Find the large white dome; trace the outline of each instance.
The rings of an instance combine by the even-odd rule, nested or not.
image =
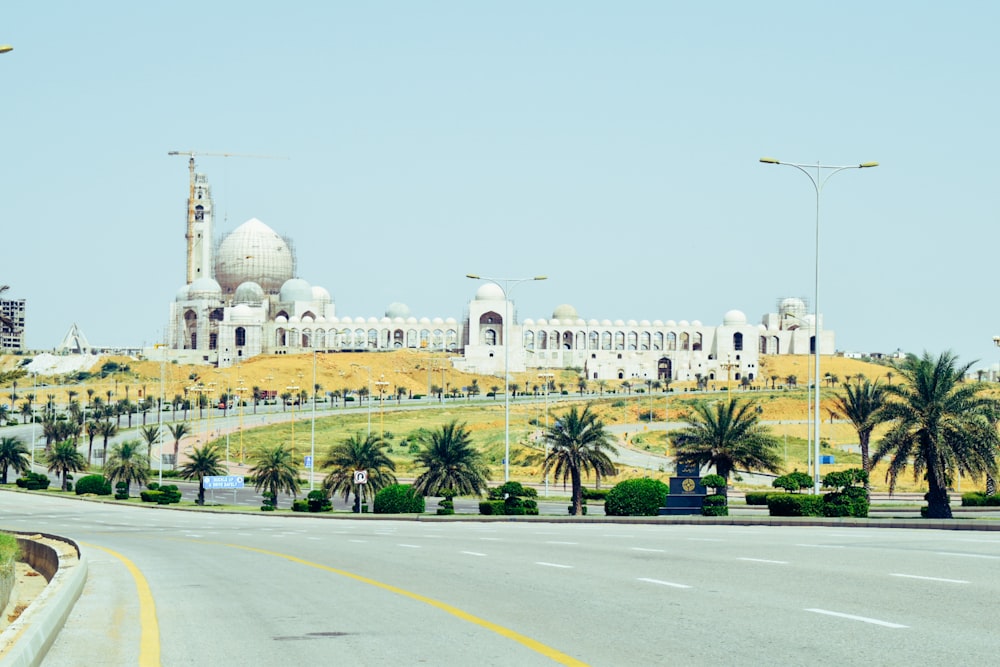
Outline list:
[[[228,235],[221,243],[216,254],[215,267],[216,278],[224,291],[231,294],[242,282],[256,282],[266,293],[275,294],[284,282],[292,278],[295,272],[295,260],[292,250],[283,238],[258,219],[254,218],[245,222]]]
[[[502,301],[505,299],[503,289],[498,285],[494,283],[486,283],[479,287],[474,298],[478,301]]]
[[[313,294],[311,285],[306,281],[300,278],[293,278],[284,282],[280,288],[279,299],[280,303],[307,302],[312,300]]]

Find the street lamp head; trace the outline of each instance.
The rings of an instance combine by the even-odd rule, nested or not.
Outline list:
[[[781,164],[780,161],[774,158],[767,157],[763,157],[758,160],[762,163],[769,164]]]
[[[859,165],[859,168],[868,168],[880,166],[878,162],[866,162],[868,163],[863,163]]]
[[[541,276],[535,276],[533,279],[533,280],[538,281],[542,281],[547,279],[547,276],[543,276],[545,275]]]
[[[474,274],[466,274],[466,277],[472,279],[478,280],[481,279],[481,276]]]
[[[13,46],[6,44],[0,44],[0,54],[5,53],[7,53],[13,50]]]

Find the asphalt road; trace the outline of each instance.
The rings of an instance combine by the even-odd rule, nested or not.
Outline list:
[[[81,541],[92,566],[86,589],[44,665],[134,665],[154,635],[163,665],[245,664],[466,665],[851,664],[914,665],[991,663],[1000,650],[993,611],[1000,589],[1000,535],[957,531],[497,522],[428,522],[299,516],[229,515],[123,507],[5,492],[0,494],[0,528],[58,533]],[[155,604],[156,635],[139,620],[148,603]],[[150,590],[146,598],[122,559],[127,559]]]

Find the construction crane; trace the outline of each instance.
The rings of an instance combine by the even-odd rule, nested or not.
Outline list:
[[[168,151],[168,156],[188,156],[189,177],[188,217],[186,234],[187,250],[187,283],[189,284],[195,280],[195,263],[194,258],[196,237],[195,228],[196,221],[195,176],[195,156],[252,158],[257,159],[288,159],[287,157],[247,154],[192,151]],[[208,239],[209,244],[212,239]]]

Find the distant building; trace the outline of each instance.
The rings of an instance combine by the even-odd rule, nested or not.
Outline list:
[[[26,301],[22,299],[0,299],[0,311],[6,319],[13,323],[13,327],[4,324],[0,325],[0,350],[24,350],[24,332]]]
[[[760,324],[751,324],[739,309],[724,313],[721,325],[705,325],[696,320],[583,320],[572,305],[557,305],[550,319],[516,321],[514,305],[498,285],[485,281],[468,304],[465,319],[414,317],[405,303],[391,303],[381,317],[339,317],[330,292],[297,276],[293,244],[257,219],[248,220],[212,247],[213,205],[206,176],[194,173],[192,164],[187,234],[187,282],[178,291],[170,309],[167,346],[169,359],[227,367],[257,355],[275,354],[423,349],[453,353],[452,364],[461,371],[486,375],[502,375],[506,363],[511,373],[537,369],[575,368],[581,370],[581,379],[704,380],[754,380],[759,374],[759,355],[806,354],[816,349],[814,318],[801,298],[787,298],[777,302],[777,312],[764,315]],[[822,329],[819,347],[821,354],[835,354],[834,332]],[[508,332],[504,331],[504,317],[510,317]],[[148,351],[152,358],[161,353]]]

